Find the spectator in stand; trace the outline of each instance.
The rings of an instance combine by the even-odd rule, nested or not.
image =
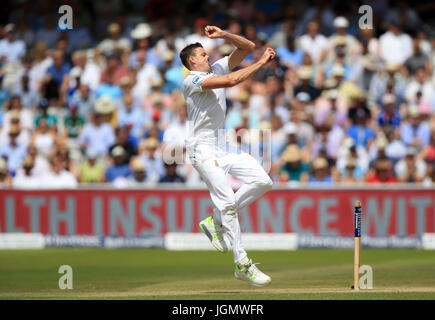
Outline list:
[[[336,33],[330,36],[328,40],[329,40],[329,48],[333,49],[343,41],[347,50],[347,56],[353,60],[360,54],[361,50],[361,44],[357,41],[355,37],[347,32],[349,26],[349,22],[346,18],[342,16],[337,16],[334,20],[333,24],[336,31]]]
[[[367,178],[366,182],[369,183],[397,183],[397,179],[394,176],[392,165],[391,161],[383,159],[381,160],[377,160],[374,167],[374,172],[370,173]]]
[[[326,58],[328,51],[327,52],[328,46],[328,42],[327,38],[323,35],[319,33],[319,23],[316,21],[309,21],[307,28],[307,34],[302,35],[298,40],[299,47],[305,52],[309,54],[313,60],[314,63],[321,63]]]
[[[422,182],[426,174],[427,170],[426,163],[422,160],[417,158],[417,149],[411,146],[407,148],[406,154],[405,158],[398,161],[394,167],[396,177],[397,177],[399,182],[410,183],[418,182]]]
[[[309,184],[317,184],[328,185],[333,184],[334,181],[330,173],[330,169],[328,163],[326,159],[322,157],[319,157],[313,160],[311,170],[312,168],[312,173],[309,178],[308,181]]]
[[[13,94],[20,97],[21,99],[22,105],[24,109],[32,109],[37,105],[40,98],[38,93],[36,90],[32,90],[30,86],[30,80],[27,70],[27,73],[26,73],[22,75],[20,80],[15,86],[13,90]]]
[[[120,58],[115,54],[111,54],[107,59],[107,66],[106,70],[102,72],[101,77],[101,83],[98,87],[96,91],[96,97],[99,98],[103,96],[108,96],[115,100],[121,98],[123,94],[121,89],[118,84],[121,78],[127,75],[127,70],[121,66],[120,62]]]
[[[33,172],[34,165],[32,157],[26,156],[23,161],[22,165],[22,169],[17,171],[17,173],[13,179],[12,183],[14,188],[21,189],[37,189],[41,188],[42,183],[40,178]]]
[[[395,64],[387,63],[384,68],[378,71],[373,77],[371,81],[370,86],[369,92],[377,104],[382,104],[382,99],[385,94],[390,93],[394,94],[399,104],[404,100],[407,83],[407,81],[399,72],[399,66]]]
[[[72,139],[75,140],[80,134],[83,127],[85,123],[85,119],[80,116],[78,111],[79,109],[78,104],[74,103],[76,102],[71,102],[68,106],[69,111],[69,115],[65,118],[64,123],[64,138],[68,139]]]
[[[302,160],[302,154],[300,148],[296,145],[293,144],[288,146],[283,153],[281,157],[281,163],[283,163],[281,166],[279,175],[280,177],[280,182],[307,182],[309,177],[310,168],[309,164]]]
[[[393,160],[388,157],[386,153],[386,148],[388,144],[388,140],[383,136],[380,136],[376,138],[376,139],[369,150],[369,155],[370,159],[369,168],[373,169],[376,162],[379,159]],[[393,164],[395,163],[394,161]]]
[[[146,113],[143,110],[139,104],[135,103],[133,96],[130,92],[124,92],[124,95],[119,103],[118,122],[120,126],[131,126],[131,132],[134,137],[139,138],[143,135],[144,126],[149,120]]]
[[[163,176],[165,172],[164,165],[160,152],[158,149],[159,145],[157,138],[148,138],[141,141],[139,159],[141,159],[147,169],[147,182],[154,183],[159,182],[161,176]]]
[[[185,140],[187,136],[187,109],[186,105],[182,104],[177,107],[178,118],[176,122],[175,121],[165,130],[163,138],[163,142],[166,144],[184,147],[185,145]]]
[[[38,127],[40,123],[43,118],[45,120],[46,124],[49,128],[53,128],[58,125],[57,124],[57,118],[51,114],[48,113],[49,105],[49,103],[47,99],[42,99],[39,103],[38,107],[39,113],[36,115],[35,120],[35,127]]]
[[[79,167],[78,178],[79,183],[100,183],[104,182],[105,178],[104,179],[105,168],[102,163],[97,161],[98,153],[91,149],[87,149],[86,160],[81,163]]]
[[[413,55],[407,59],[404,63],[404,65],[411,76],[414,76],[417,70],[422,69],[426,72],[427,75],[430,75],[432,72],[431,64],[429,59],[427,55],[421,50],[421,45],[422,41],[420,39],[416,38],[414,39],[413,40]]]
[[[9,130],[9,143],[4,143],[0,145],[0,157],[7,158],[7,164],[9,172],[13,177],[17,170],[21,165],[22,161],[26,155],[26,146],[22,145],[17,142],[17,138],[20,133],[20,128],[16,125],[12,125]]]
[[[433,96],[434,96],[434,92],[433,85],[427,77],[426,72],[424,68],[420,68],[415,72],[414,79],[407,85],[406,90],[406,100],[409,102],[418,102],[418,97],[417,95],[420,91],[421,95],[421,99],[427,103],[431,101]]]
[[[33,166],[32,172],[37,176],[40,177],[46,175],[50,170],[50,164],[47,158],[42,155],[38,152],[38,150],[34,144],[30,143],[27,148],[27,155],[32,158]]]
[[[143,137],[144,138],[146,139],[151,137],[156,139],[159,143],[163,142],[164,131],[160,127],[160,119],[161,115],[159,110],[155,110],[152,115],[152,122],[149,129],[146,131]]]
[[[365,147],[361,146],[357,146],[352,138],[348,137],[343,139],[339,150],[337,154],[336,167],[337,171],[343,173],[347,164],[350,159],[355,159],[357,167],[361,170],[361,174],[365,175],[367,171],[369,166],[370,160],[369,154],[367,152]]]
[[[357,146],[370,147],[370,144],[375,137],[375,133],[368,125],[368,119],[365,115],[361,109],[356,113],[356,123],[350,126],[348,130],[347,129],[347,134],[354,140]]]
[[[418,110],[414,107],[409,109],[407,122],[404,123],[401,127],[401,140],[408,146],[412,145],[417,147],[419,150],[424,147],[428,146],[430,141],[430,127],[427,123],[422,121],[422,118]]]
[[[380,113],[378,117],[378,125],[382,127],[383,126],[388,126],[392,128],[394,130],[398,128],[399,128],[401,121],[401,117],[400,113],[396,110],[396,99],[394,95],[392,94],[386,94],[383,99],[383,102],[384,108]]]
[[[394,164],[401,159],[406,156],[406,144],[402,141],[401,137],[401,133],[399,129],[395,131],[390,129],[384,128],[385,135],[387,139],[387,145],[385,149],[386,156],[391,160],[393,164]]]
[[[9,142],[9,134],[6,130],[12,126],[16,126],[20,128],[20,132],[17,138],[17,142],[18,144],[27,146],[29,143],[31,139],[31,133],[29,129],[23,128],[22,127],[20,121],[20,112],[17,110],[12,110],[9,115],[9,121],[8,126],[4,126],[6,127],[0,132],[0,144],[7,143]]]
[[[125,164],[129,164],[132,157],[136,156],[138,153],[137,149],[134,144],[129,141],[129,129],[125,126],[123,127],[119,127],[115,130],[115,134],[116,138],[115,143],[111,146],[109,148],[109,153],[113,153],[112,152],[116,147],[120,146],[122,147],[124,151],[124,155],[123,162]]]
[[[81,83],[78,90],[76,90],[71,99],[71,104],[77,104],[78,108],[79,114],[82,118],[88,121],[91,113],[92,113],[94,105],[96,100],[96,96],[94,92],[90,90],[89,84]]]
[[[126,152],[122,146],[116,146],[111,152],[110,154],[112,158],[113,164],[106,169],[105,173],[105,177],[106,181],[113,183],[116,179],[120,178],[125,178],[129,177],[132,173],[129,164],[125,162]]]
[[[42,80],[43,86],[44,97],[48,100],[53,99],[51,98],[58,99],[59,97],[59,90],[61,86],[65,76],[70,72],[71,66],[68,62],[65,62],[64,53],[59,50],[55,50],[52,55],[53,61],[53,65],[48,68],[46,74]]]
[[[403,33],[399,25],[396,21],[390,21],[387,32],[380,36],[380,48],[381,58],[387,63],[391,63],[400,65],[404,63],[412,54],[413,50],[413,46],[411,37],[407,34]]]
[[[136,82],[132,89],[133,96],[141,101],[150,93],[152,92],[153,87],[158,87],[160,92],[163,84],[160,74],[158,70],[154,65],[149,62],[148,57],[148,52],[144,49],[137,51],[137,56],[138,64],[135,70],[137,70]],[[157,81],[158,85],[155,85]]]
[[[14,116],[14,117],[18,116],[19,118],[20,127],[24,130],[31,130],[34,125],[34,114],[32,110],[22,108],[21,100],[20,96],[13,95],[10,100],[6,102],[5,107],[6,111],[3,116],[3,123],[1,131],[7,133],[9,132],[9,128],[11,123],[11,117]]]
[[[34,134],[32,138],[32,144],[34,144],[40,154],[47,157],[50,153],[57,140],[61,138],[57,136],[57,132],[48,126],[47,119],[43,118],[39,123],[38,127],[35,130]]]
[[[84,152],[88,148],[89,148],[95,151],[99,156],[103,156],[107,154],[109,147],[115,142],[115,138],[114,131],[111,126],[107,123],[103,123],[104,115],[100,109],[96,108],[91,119],[91,122],[85,124],[82,131],[77,140],[77,143]]]
[[[162,89],[162,93],[166,94],[170,94],[177,90],[181,90],[183,78],[183,71],[182,66],[178,65],[174,65],[175,61],[175,55],[173,51],[168,50],[163,53],[163,57],[164,65],[161,71],[163,75],[164,81],[165,79],[165,84]]]
[[[349,80],[353,74],[353,70],[352,65],[347,62],[347,51],[345,38],[340,37],[335,41],[336,45],[331,52],[331,60],[327,64],[325,72],[325,77],[330,78],[333,74],[334,68],[338,67],[344,69],[343,80]]]
[[[366,93],[368,93],[370,89],[370,85],[378,69],[378,64],[375,56],[368,54],[361,57],[361,59],[357,59],[353,67],[353,71],[350,77],[350,80],[355,82],[359,88],[360,88]]]
[[[277,55],[284,64],[290,68],[296,68],[302,64],[304,53],[302,50],[296,47],[295,39],[294,35],[288,35],[286,40],[286,44],[283,46],[281,46],[276,49],[276,53]]]
[[[109,85],[114,85],[119,86],[120,81],[123,77],[128,75],[128,69],[122,64],[121,57],[116,53],[114,52],[107,56],[106,62],[107,68],[101,73],[101,77],[100,82],[105,83]],[[98,93],[103,89],[99,88],[97,91],[97,95],[100,96],[104,94],[104,92],[100,94]]]
[[[24,41],[15,38],[15,34],[16,32],[14,24],[8,24],[3,28],[4,34],[4,38],[0,42],[0,61],[2,64],[15,62],[20,60],[26,53],[26,47]]]
[[[341,141],[345,136],[344,131],[339,126],[335,126],[332,128],[327,124],[317,127],[317,132],[313,141],[311,145],[310,151],[312,156],[316,157],[320,155],[321,150],[325,150],[328,158],[336,159],[339,147]]]
[[[363,173],[361,169],[357,164],[357,161],[353,158],[349,158],[346,164],[345,170],[341,173],[341,178],[340,182],[342,183],[351,184],[356,184],[360,183],[364,181],[364,177]]]
[[[185,182],[185,178],[177,174],[177,164],[175,163],[170,164],[166,163],[164,164],[165,170],[165,174],[160,178],[159,183],[172,183],[176,182],[179,183],[183,183]]]
[[[135,50],[131,53],[129,61],[129,66],[132,68],[141,69],[142,67],[140,63],[138,55],[140,51],[145,51],[145,55],[147,60],[154,68],[158,68],[161,64],[161,60],[156,51],[151,45],[151,38],[153,31],[149,23],[139,23],[131,32],[131,36],[135,41],[135,45],[134,43]]]
[[[310,83],[310,80],[312,76],[313,72],[311,67],[301,66],[298,70],[297,74],[300,81],[298,85],[294,88],[294,90],[295,98],[299,93],[303,92],[307,94],[308,96],[308,102],[314,101],[316,99],[320,96],[321,91]]]
[[[74,51],[72,58],[75,66],[81,70],[81,74],[79,79],[80,89],[81,84],[87,85],[92,91],[96,90],[100,82],[101,76],[101,69],[93,60],[95,56],[95,51],[91,50],[86,51],[84,50]],[[71,77],[71,70],[70,75]]]
[[[40,188],[51,189],[72,189],[77,188],[78,184],[76,179],[73,174],[66,170],[65,171],[64,165],[61,159],[57,156],[52,156],[50,159],[51,171],[45,175],[40,178],[44,183],[40,185]]]
[[[149,182],[147,180],[147,174],[146,172],[144,162],[137,158],[132,162],[131,168],[133,173],[132,175],[128,177],[128,186],[133,187],[140,187],[149,186]]]

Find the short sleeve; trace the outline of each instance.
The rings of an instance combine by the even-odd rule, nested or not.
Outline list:
[[[225,57],[220,59],[215,62],[212,66],[212,72],[217,75],[221,75],[228,74],[229,72],[229,66],[228,62],[229,60],[228,56]]]
[[[185,89],[187,89],[188,93],[191,94],[195,93],[202,92],[202,84],[204,80],[213,75],[209,73],[207,74],[197,74],[191,75],[186,78],[184,82]]]

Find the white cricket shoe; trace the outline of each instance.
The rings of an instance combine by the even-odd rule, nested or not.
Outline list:
[[[256,264],[252,264],[252,260],[249,260],[248,264],[241,266],[240,266],[236,264],[235,267],[235,272],[234,274],[237,279],[246,281],[252,285],[255,286],[261,287],[266,285],[270,283],[271,282],[271,278],[267,275],[260,271],[256,266]]]
[[[222,229],[219,225],[215,224],[213,219],[211,215],[209,217],[203,220],[199,223],[199,226],[203,233],[207,236],[211,243],[217,251],[223,253],[228,251],[228,246],[223,236]]]

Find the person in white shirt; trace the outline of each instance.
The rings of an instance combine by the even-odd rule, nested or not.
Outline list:
[[[417,152],[416,148],[412,146],[407,148],[406,156],[400,160],[395,164],[394,169],[396,175],[399,181],[405,183],[410,183],[421,182],[424,180],[427,170],[426,161],[417,158]]]
[[[307,27],[307,34],[302,35],[297,41],[299,48],[300,48],[311,56],[312,59],[315,64],[322,62],[325,58],[327,56],[329,44],[327,38],[321,34],[318,33],[319,29],[319,24],[315,21],[311,21]]]
[[[139,49],[136,54],[137,60],[137,67],[136,65],[137,70],[136,83],[132,89],[132,93],[134,97],[142,101],[145,97],[151,90],[152,85],[151,84],[153,79],[161,77],[158,70],[155,66],[147,61],[147,57],[148,53],[145,49]]]
[[[362,49],[360,44],[359,44],[357,39],[353,36],[347,33],[347,28],[349,27],[349,23],[347,19],[343,16],[339,16],[334,19],[334,28],[336,29],[336,33],[330,36],[328,40],[330,49],[332,54],[337,45],[344,40],[346,48],[346,54],[348,58],[353,59],[358,55],[359,55]]]
[[[421,93],[421,100],[427,103],[430,103],[432,99],[434,91],[432,83],[427,79],[425,69],[420,67],[415,73],[413,80],[409,82],[406,88],[405,96],[407,101],[410,102],[418,103],[420,102],[416,94],[419,92]]]
[[[41,186],[41,188],[50,189],[72,189],[77,188],[78,184],[76,179],[73,174],[65,169],[62,162],[60,158],[55,156],[50,159],[51,167],[51,171],[47,174],[39,179],[45,182]]]
[[[87,84],[91,90],[95,91],[98,87],[100,82],[101,76],[101,70],[99,66],[88,58],[88,54],[85,50],[74,51],[72,57],[75,66],[80,68],[82,72],[80,74],[80,84]],[[74,68],[72,68],[69,74],[70,78],[73,79]],[[73,84],[70,85],[73,86]]]
[[[398,25],[393,22],[390,24],[387,32],[380,36],[380,54],[382,59],[387,63],[399,64],[403,64],[413,53],[413,43],[411,37],[407,34],[401,32]]]
[[[24,41],[15,39],[15,24],[7,24],[4,29],[5,34],[5,38],[0,41],[0,60],[4,63],[8,63],[20,60],[26,53],[26,47]]]
[[[178,107],[178,120],[171,123],[165,131],[163,137],[163,142],[166,144],[171,144],[179,146],[184,146],[187,133],[187,121],[186,123],[187,112],[186,108],[183,104]]]
[[[41,186],[41,181],[38,176],[33,171],[34,165],[33,160],[31,156],[27,156],[23,161],[22,165],[22,169],[17,170],[17,172],[12,182],[13,188],[20,189],[39,189]]]
[[[223,39],[237,48],[229,55],[211,64],[208,55],[203,46],[199,43],[190,44],[181,51],[180,57],[183,64],[190,72],[183,82],[183,94],[186,100],[187,107],[188,133],[186,141],[187,153],[192,164],[209,188],[211,198],[215,206],[213,215],[200,222],[200,227],[216,249],[222,253],[228,250],[226,239],[230,242],[234,256],[236,278],[257,286],[263,286],[270,282],[271,278],[260,271],[247,256],[241,242],[240,226],[238,219],[238,212],[271,189],[273,182],[265,171],[255,159],[247,153],[228,153],[222,147],[226,142],[222,132],[225,121],[226,109],[226,101],[225,88],[234,86],[244,81],[250,77],[258,70],[272,61],[276,54],[272,48],[267,48],[258,61],[247,67],[234,72],[229,72],[240,64],[244,58],[253,52],[255,47],[254,43],[242,37],[226,32],[215,26],[205,26],[204,31],[205,35],[212,39]],[[245,183],[234,193],[227,177],[228,173]]]

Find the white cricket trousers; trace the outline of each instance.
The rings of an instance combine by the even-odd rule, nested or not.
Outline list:
[[[216,223],[222,224],[223,230],[233,249],[234,261],[236,263],[240,261],[248,255],[242,245],[240,227],[238,217],[238,211],[245,207],[260,197],[266,192],[271,189],[273,182],[265,171],[257,161],[249,153],[226,153],[223,155],[209,158],[202,162],[192,161],[193,166],[199,173],[202,179],[208,187],[212,201],[215,206],[213,217]],[[234,193],[226,175],[228,174],[245,183]]]

